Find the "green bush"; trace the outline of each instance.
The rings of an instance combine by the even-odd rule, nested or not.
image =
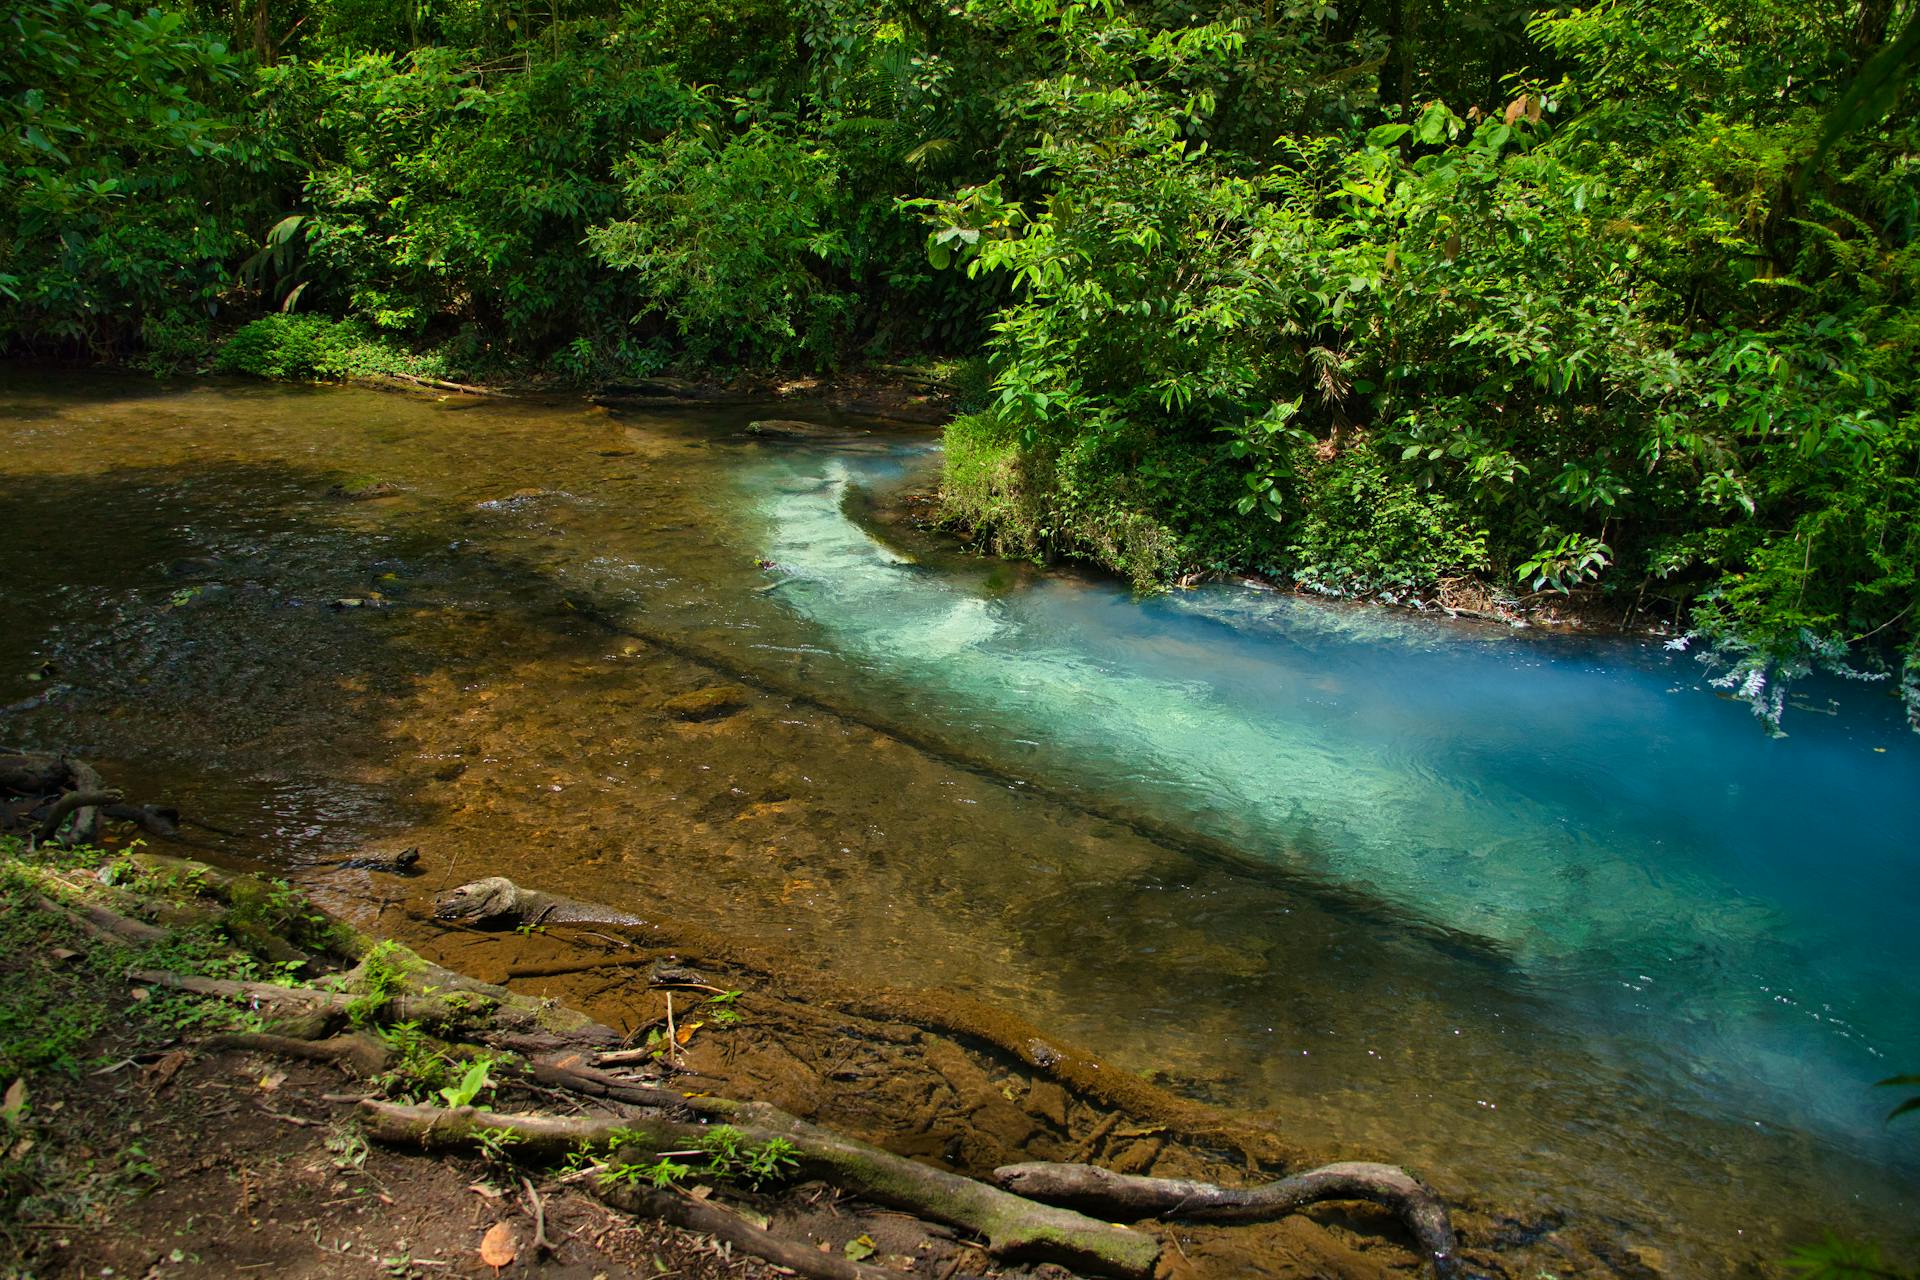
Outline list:
[[[220,371],[294,381],[331,380],[360,376],[394,375],[435,376],[445,372],[442,362],[432,357],[413,355],[355,321],[334,321],[320,316],[275,314],[252,321],[233,334],[218,348],[213,365]]]
[[[1458,506],[1445,495],[1395,477],[1373,450],[1361,444],[1306,467],[1302,478],[1300,515],[1287,524],[1291,578],[1306,589],[1329,595],[1385,595],[1401,599],[1428,596],[1443,577],[1488,571],[1487,533],[1474,529]]]

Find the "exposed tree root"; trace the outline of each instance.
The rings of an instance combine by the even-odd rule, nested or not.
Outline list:
[[[35,840],[42,843],[52,841],[70,816],[76,818],[68,842],[75,844],[91,843],[98,831],[100,807],[119,803],[124,797],[120,791],[95,789],[81,790],[77,789],[63,793],[51,805],[34,833]]]
[[[726,1115],[752,1144],[780,1137],[792,1144],[801,1176],[828,1182],[862,1197],[981,1235],[995,1258],[1054,1261],[1087,1273],[1145,1280],[1153,1271],[1161,1246],[1152,1236],[1023,1199],[991,1186],[909,1160],[809,1125],[763,1104],[703,1099],[701,1110]],[[369,1135],[387,1142],[427,1147],[475,1145],[486,1132],[516,1133],[516,1150],[553,1159],[620,1133],[622,1140],[653,1153],[696,1147],[707,1127],[655,1117],[587,1118],[492,1114],[467,1108],[452,1110],[369,1101],[360,1104],[360,1114]]]
[[[369,1079],[386,1071],[391,1055],[387,1047],[374,1037],[357,1033],[340,1035],[324,1040],[312,1040],[272,1034],[249,1033],[219,1035],[200,1042],[200,1048],[209,1052],[229,1050],[248,1050],[329,1063],[343,1067],[359,1078]]]
[[[1039,1162],[1005,1166],[995,1170],[993,1179],[1006,1189],[1033,1200],[1067,1206],[1110,1219],[1135,1220],[1152,1217],[1218,1222],[1264,1221],[1285,1216],[1317,1201],[1364,1200],[1387,1207],[1401,1218],[1439,1277],[1451,1276],[1455,1269],[1455,1242],[1446,1206],[1430,1189],[1402,1169],[1384,1164],[1356,1162],[1330,1164],[1253,1188],[1228,1188],[1197,1181],[1129,1176],[1088,1165]]]
[[[27,834],[37,843],[90,844],[97,839],[102,819],[126,820],[157,836],[177,839],[180,815],[168,807],[124,803],[121,791],[105,786],[96,770],[84,762],[62,755],[25,752],[0,752],[0,813],[0,831]]]
[[[166,930],[126,917],[100,906],[83,903],[73,907],[65,906],[43,896],[35,895],[35,903],[40,909],[65,917],[95,939],[117,946],[154,944],[168,936]]]
[[[619,1079],[607,1073],[583,1067],[568,1066],[549,1060],[534,1060],[530,1065],[530,1073],[536,1082],[551,1087],[633,1105],[656,1108],[683,1118],[695,1114],[686,1099],[679,1093]]]
[[[814,1280],[898,1280],[895,1272],[850,1261],[844,1257],[819,1252],[816,1248],[777,1236],[752,1225],[724,1207],[677,1192],[630,1186],[596,1187],[598,1197],[615,1208],[634,1215],[660,1219],[680,1227],[719,1239],[742,1251]]]

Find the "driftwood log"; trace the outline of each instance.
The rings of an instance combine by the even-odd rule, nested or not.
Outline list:
[[[762,1144],[777,1137],[792,1143],[800,1177],[822,1180],[867,1199],[986,1237],[990,1255],[1007,1260],[1052,1261],[1089,1274],[1143,1280],[1152,1274],[1161,1248],[1153,1237],[1062,1209],[1029,1201],[992,1186],[908,1160],[812,1126],[762,1104],[732,1104],[730,1118],[749,1143]],[[606,1142],[616,1134],[640,1151],[656,1153],[696,1147],[707,1126],[653,1117],[562,1117],[496,1114],[468,1108],[444,1109],[366,1100],[359,1107],[367,1134],[386,1142],[423,1147],[472,1147],[488,1133],[514,1133],[516,1150],[553,1160],[586,1146]]]
[[[1368,1201],[1392,1210],[1405,1224],[1438,1277],[1448,1277],[1456,1272],[1455,1242],[1446,1206],[1430,1189],[1402,1169],[1384,1164],[1356,1162],[1331,1164],[1251,1188],[1228,1188],[1204,1182],[1123,1175],[1089,1165],[1036,1162],[1004,1166],[994,1171],[994,1180],[1005,1189],[1026,1198],[1072,1208],[1111,1220],[1170,1219],[1216,1222],[1249,1222],[1276,1219],[1320,1201]]]

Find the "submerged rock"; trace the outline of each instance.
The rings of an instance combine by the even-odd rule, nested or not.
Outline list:
[[[746,429],[748,434],[765,438],[800,440],[841,440],[872,434],[864,429],[848,429],[790,419],[768,419],[751,422]]]
[[[750,704],[751,694],[747,689],[737,685],[708,686],[669,698],[663,705],[663,710],[676,719],[693,722],[709,721],[734,714],[746,708]]]
[[[377,481],[358,485],[336,484],[327,489],[328,496],[347,501],[366,501],[398,495],[404,491],[403,486],[387,481]]]

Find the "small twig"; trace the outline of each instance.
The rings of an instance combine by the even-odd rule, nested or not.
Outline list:
[[[597,931],[583,929],[578,931],[585,936],[602,940],[617,948],[624,949],[632,949],[633,944],[629,940],[617,938]]]
[[[545,1226],[544,1207],[530,1180],[522,1175],[520,1181],[532,1205],[535,1217],[535,1228],[534,1245],[539,1252],[546,1253],[555,1252],[555,1247],[545,1236]]]
[[[256,1107],[264,1114],[277,1120],[302,1127],[317,1127],[319,1122],[314,1120],[274,1111],[263,1104],[256,1103]]]
[[[668,1049],[670,1059],[677,1061],[679,1055],[677,1033],[674,1016],[672,992],[668,991],[666,995],[666,1017],[668,1033]]]

